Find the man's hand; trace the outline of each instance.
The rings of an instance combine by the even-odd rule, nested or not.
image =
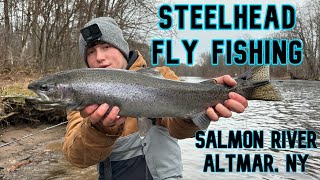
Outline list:
[[[96,126],[111,127],[115,125],[119,126],[125,122],[126,118],[127,117],[122,117],[118,116],[119,111],[120,111],[119,107],[114,106],[108,114],[109,105],[105,103],[103,104],[100,105],[100,106],[97,104],[90,105],[88,106],[80,112],[81,116],[84,118],[89,117],[89,119],[92,125],[96,127]]]
[[[232,111],[235,112],[240,113],[244,112],[245,108],[248,107],[248,101],[242,96],[234,92],[230,92],[228,95],[230,99],[226,100],[223,104],[217,104],[214,108],[210,106],[207,110],[207,114],[212,121],[218,121],[220,117],[223,117],[228,118],[232,116]],[[228,75],[225,75],[214,79],[220,84],[226,84],[230,86],[234,86],[237,84],[235,80]]]

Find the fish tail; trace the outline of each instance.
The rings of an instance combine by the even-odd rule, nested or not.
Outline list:
[[[270,82],[270,71],[269,66],[258,66],[251,68],[249,71],[244,74],[239,76],[238,79],[241,79],[246,80],[251,82],[254,87],[252,91],[248,96],[248,100],[257,100],[276,101],[280,101],[283,99],[281,94],[280,91],[275,88]]]

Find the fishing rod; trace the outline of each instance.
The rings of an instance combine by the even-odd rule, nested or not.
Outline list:
[[[47,130],[50,130],[51,129],[67,123],[69,121],[66,121],[62,122],[53,126],[48,127],[39,131],[35,133],[28,134],[20,138],[10,142],[5,143],[0,145],[0,148],[4,147],[17,142],[21,140],[37,134],[38,134]]]

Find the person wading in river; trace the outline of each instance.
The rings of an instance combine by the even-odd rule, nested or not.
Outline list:
[[[113,179],[122,180],[137,179],[141,180],[146,179],[180,179],[182,176],[182,170],[181,151],[177,140],[194,137],[195,132],[200,129],[189,119],[165,118],[150,119],[153,124],[144,138],[140,138],[138,131],[137,118],[133,117],[118,117],[119,107],[110,107],[105,103],[100,105],[96,104],[88,106],[80,112],[74,111],[67,114],[68,123],[63,148],[66,159],[75,166],[83,168],[96,164],[98,167],[99,179]],[[113,19],[108,17],[100,17],[90,20],[81,31],[80,40],[80,52],[89,68],[110,68],[134,70],[138,70],[146,67],[146,62],[138,50],[129,51],[128,45],[123,36],[122,31]],[[231,111],[242,113],[248,105],[247,99],[235,93],[230,93],[229,98],[224,103],[208,108],[206,112],[208,117],[213,121],[217,121],[221,117],[231,117]],[[156,69],[162,74],[164,78],[175,80],[180,80],[168,67],[157,67]],[[237,83],[228,75],[214,79],[219,83],[233,86]]]

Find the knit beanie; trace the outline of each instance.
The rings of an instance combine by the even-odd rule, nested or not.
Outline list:
[[[113,46],[119,50],[124,56],[127,60],[128,59],[129,53],[129,48],[128,44],[124,38],[123,35],[122,31],[119,27],[115,20],[109,17],[99,17],[91,20],[87,23],[86,23],[84,27],[87,27],[93,24],[97,24],[102,34],[102,36],[97,40],[100,41],[105,42]],[[83,57],[87,65],[87,60],[86,53],[88,44],[87,43],[84,39],[81,33],[80,32],[79,43],[79,48],[81,56]]]

